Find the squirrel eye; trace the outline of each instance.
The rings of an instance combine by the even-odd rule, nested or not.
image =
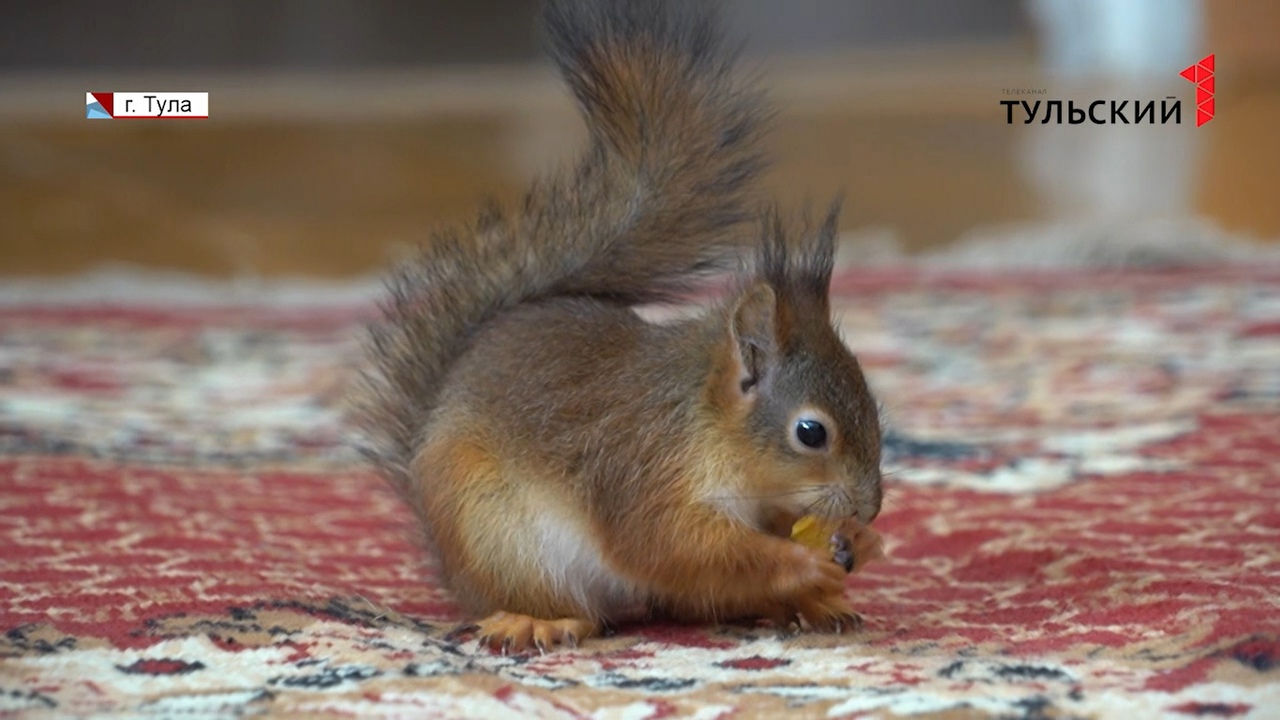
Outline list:
[[[795,437],[803,445],[812,449],[821,449],[825,447],[827,442],[827,431],[824,425],[819,421],[810,419],[801,419],[795,423]]]

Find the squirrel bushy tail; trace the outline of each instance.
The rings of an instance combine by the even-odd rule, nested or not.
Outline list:
[[[410,464],[445,377],[480,326],[518,303],[554,296],[588,296],[632,304],[664,299],[686,288],[694,278],[734,261],[747,237],[732,230],[750,216],[746,187],[763,166],[756,144],[765,112],[758,94],[733,78],[733,54],[725,49],[712,5],[658,0],[550,0],[542,16],[553,59],[576,98],[589,128],[590,144],[584,156],[571,168],[534,185],[517,211],[506,215],[491,204],[470,227],[437,233],[417,256],[391,271],[382,319],[371,328],[356,415],[368,442],[367,451],[395,487],[407,494],[412,484]]]

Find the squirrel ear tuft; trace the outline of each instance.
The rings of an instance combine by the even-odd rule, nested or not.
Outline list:
[[[749,393],[760,381],[777,351],[777,299],[774,290],[766,283],[761,282],[754,285],[739,298],[734,308],[730,326],[736,352],[739,370],[739,388],[744,395]]]

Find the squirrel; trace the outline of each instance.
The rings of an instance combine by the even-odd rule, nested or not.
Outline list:
[[[694,623],[753,618],[829,632],[853,629],[861,620],[843,597],[847,570],[829,554],[787,538],[792,523],[806,514],[864,529],[882,507],[879,410],[857,361],[833,326],[829,298],[839,203],[815,231],[791,232],[774,209],[756,212],[750,188],[766,164],[758,143],[770,112],[760,91],[739,80],[713,5],[659,0],[548,0],[540,15],[552,56],[589,126],[589,145],[578,162],[535,183],[513,212],[490,200],[471,225],[437,232],[414,256],[390,270],[380,316],[370,325],[355,412],[370,459],[412,510],[443,582],[469,617],[463,629],[495,651],[517,652],[573,644],[623,623],[658,618]],[[677,299],[717,272],[733,281],[699,316],[661,323],[643,319],[637,307]]]

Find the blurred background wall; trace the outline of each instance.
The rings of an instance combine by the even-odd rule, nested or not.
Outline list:
[[[154,0],[12,0],[0,5],[0,275],[61,274],[117,262],[219,275],[351,275],[371,272],[398,246],[427,239],[430,226],[466,218],[485,193],[510,202],[533,175],[574,151],[582,131],[568,100],[539,58],[532,0],[231,0],[183,3]],[[1273,129],[1280,106],[1280,2],[1246,0],[730,0],[727,15],[783,112],[769,141],[778,161],[765,183],[791,207],[845,193],[844,230],[890,236],[909,251],[940,247],[988,227],[1083,220],[1121,223],[1154,218],[1208,218],[1226,230],[1261,237],[1280,237],[1280,143]],[[999,102],[1028,89],[1047,99],[1183,99],[1183,125],[1010,125]],[[80,102],[87,91],[209,90],[211,120],[180,123],[85,121]],[[1218,55],[1218,114],[1205,128],[1194,128],[1194,87],[1176,74],[1208,52]]]
[[[168,0],[116,0],[108,7],[93,0],[12,0],[0,7],[0,65],[7,70],[85,69],[140,70],[268,70],[286,68],[320,71],[399,66],[418,67],[439,64],[491,64],[532,62],[538,58],[534,20],[536,0],[229,0],[185,3]],[[1026,33],[1026,17],[1019,0],[913,0],[736,0],[728,4],[730,20],[753,54],[839,51],[853,47],[983,40],[1001,41]]]

